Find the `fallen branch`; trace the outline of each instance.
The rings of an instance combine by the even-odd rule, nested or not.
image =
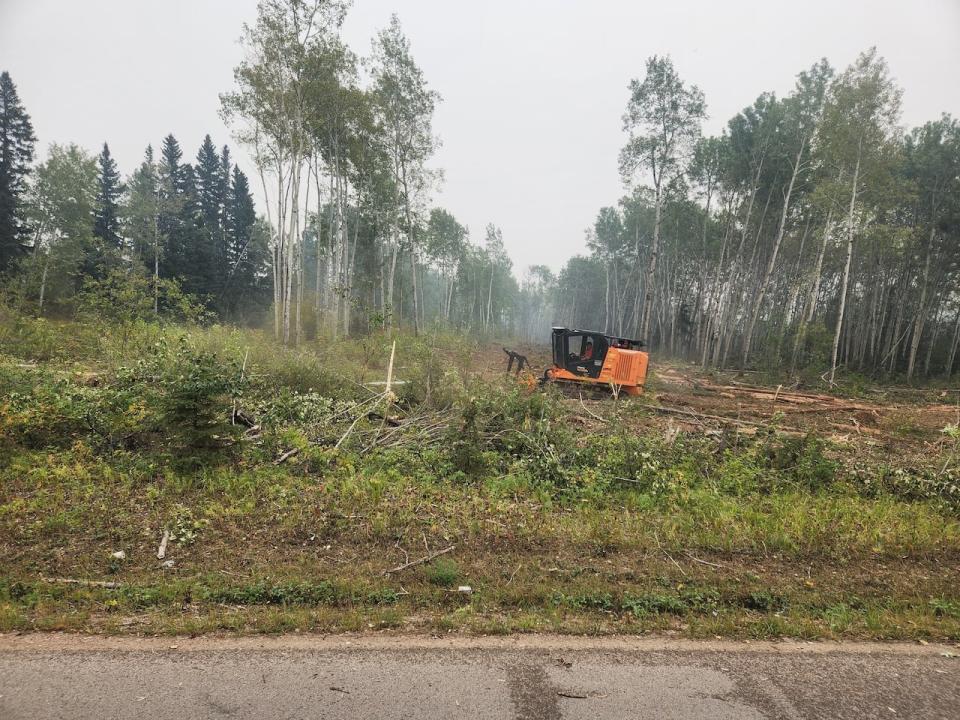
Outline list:
[[[42,582],[50,583],[74,585],[89,587],[99,587],[111,589],[115,589],[121,587],[121,583],[117,582],[66,578],[46,578],[42,576],[40,578]]]
[[[166,551],[168,543],[170,539],[170,533],[169,529],[164,529],[159,547],[157,553],[156,557],[161,560],[165,558]]]
[[[686,551],[683,551],[683,554],[690,559],[698,563],[712,567],[719,568],[723,568],[724,566],[720,564],[707,561],[696,557]]]
[[[430,561],[438,557],[451,552],[455,549],[455,545],[451,545],[445,549],[431,553],[426,556],[416,560],[410,561],[391,569],[385,570],[382,574],[388,575],[402,571],[411,567],[419,565]]]
[[[290,450],[285,452],[279,457],[274,462],[275,465],[279,465],[283,463],[291,457],[295,456],[300,452],[300,448],[294,448]]]
[[[795,414],[810,413],[831,412],[859,411],[876,413],[876,408],[870,406],[858,405],[840,405],[838,406],[821,406],[787,410],[786,412],[792,415]]]
[[[654,531],[654,538],[658,548],[672,563],[676,566],[683,576],[688,575],[681,565],[664,549],[659,540],[658,534]]]
[[[341,446],[343,442],[351,432],[357,425],[357,424],[364,415],[357,415],[357,416],[347,429],[347,431],[342,435],[341,435],[339,440],[337,440],[337,444],[333,446],[334,451]]]
[[[760,427],[768,427],[767,423],[756,422],[721,416],[698,413],[691,411],[665,406],[649,406],[650,409],[660,413],[677,415],[690,417],[697,420],[706,419],[737,425]]]
[[[582,393],[578,391],[579,397],[579,401],[581,406],[589,415],[602,423],[606,424],[607,420],[597,415],[588,409],[585,404],[583,400]]]

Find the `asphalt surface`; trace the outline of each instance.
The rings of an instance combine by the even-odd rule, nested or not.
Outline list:
[[[539,636],[487,639],[445,639],[386,637],[287,637],[260,639],[136,639],[38,635],[0,635],[0,719],[9,720],[44,718],[96,719],[221,718],[403,718],[455,720],[459,718],[590,719],[797,718],[960,718],[960,649],[954,646],[769,643],[709,643],[619,638],[604,640]]]

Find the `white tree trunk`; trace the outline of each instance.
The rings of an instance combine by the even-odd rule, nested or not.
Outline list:
[[[806,140],[804,139],[801,144],[794,163],[791,177],[785,197],[777,233],[767,266],[759,288],[744,340],[741,361],[741,369],[745,368],[750,353],[753,334],[765,297],[783,239],[792,193],[801,163]]]
[[[907,381],[910,382],[914,373],[916,357],[923,331],[925,318],[926,300],[932,250],[936,230],[934,225],[931,229],[927,247],[924,270],[921,285],[921,291],[911,340],[907,371]]]
[[[862,136],[858,144],[858,155],[853,178],[850,205],[848,215],[847,252],[840,296],[840,301],[832,349],[831,365],[829,377],[830,385],[834,383],[837,364],[837,359],[846,302],[853,248],[854,236],[854,218],[862,150]]]
[[[659,186],[656,190],[654,226],[648,265],[646,269],[644,281],[644,297],[641,315],[642,319],[639,335],[639,339],[649,343],[649,334],[650,320],[652,312],[653,286],[657,266],[662,220],[662,211],[663,199]]]

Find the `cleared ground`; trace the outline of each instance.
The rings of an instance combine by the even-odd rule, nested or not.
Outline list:
[[[654,362],[647,394],[641,399],[595,399],[536,393],[504,375],[506,357],[498,346],[475,347],[450,337],[399,338],[395,374],[401,399],[387,412],[375,402],[385,370],[392,342],[382,338],[351,340],[329,348],[287,351],[254,334],[214,329],[193,334],[191,342],[229,357],[245,358],[248,382],[238,404],[254,424],[228,452],[197,469],[177,469],[176,438],[157,425],[128,427],[130,411],[148,415],[153,396],[128,379],[128,351],[111,356],[96,344],[82,360],[32,359],[25,352],[0,366],[0,380],[20,394],[15,404],[1,405],[0,522],[0,628],[159,634],[309,631],[656,633],[698,637],[960,640],[960,538],[955,483],[957,396],[953,391],[894,388],[815,389],[770,383],[761,375],[704,373],[689,364]],[[120,386],[122,432],[95,424]],[[542,368],[543,350],[521,348]],[[166,530],[170,537],[162,559],[156,556]]]

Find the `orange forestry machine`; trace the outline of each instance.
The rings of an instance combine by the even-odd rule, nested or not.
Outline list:
[[[600,390],[608,387],[615,394],[622,392],[632,396],[641,395],[645,383],[648,365],[648,353],[642,350],[642,341],[607,335],[600,332],[554,327],[552,331],[552,344],[553,366],[545,370],[542,381],[573,385],[584,385]]]

